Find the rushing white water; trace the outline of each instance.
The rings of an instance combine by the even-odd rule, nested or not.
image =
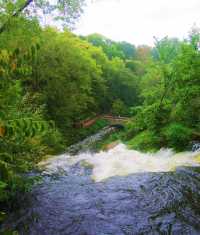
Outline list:
[[[199,156],[199,152],[184,152],[176,154],[172,150],[168,149],[162,149],[156,153],[152,154],[148,153],[143,153],[136,151],[127,149],[127,148],[124,144],[120,144],[115,147],[107,152],[103,151],[94,154],[90,153],[84,153],[72,156],[65,154],[48,159],[41,162],[39,166],[43,168],[45,174],[50,174],[60,172],[67,172],[70,167],[71,166],[79,162],[82,162],[84,167],[88,168],[92,167],[93,169],[92,178],[97,182],[102,181],[110,177],[115,176],[126,176],[134,173],[151,172],[163,172],[174,171],[176,167],[183,166],[200,166]]]

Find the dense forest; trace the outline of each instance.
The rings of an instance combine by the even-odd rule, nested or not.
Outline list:
[[[30,190],[32,185],[38,178],[24,177],[45,155],[53,155],[64,152],[68,145],[75,143],[106,125],[102,119],[89,128],[80,127],[79,123],[83,120],[105,114],[128,117],[130,119],[120,137],[131,148],[146,151],[154,151],[163,147],[171,147],[178,151],[186,149],[190,142],[200,138],[200,53],[197,46],[200,39],[200,33],[198,29],[193,28],[186,39],[181,41],[175,38],[166,37],[160,40],[155,39],[155,47],[143,45],[137,47],[127,42],[116,42],[98,34],[94,34],[87,36],[76,36],[68,29],[62,31],[52,27],[44,27],[40,25],[38,17],[29,17],[17,11],[15,1],[0,1],[1,6],[0,19],[1,26],[0,33],[0,209],[0,220],[4,219],[7,212],[16,208],[24,193]],[[76,18],[81,12],[71,9],[75,14],[70,19]]]

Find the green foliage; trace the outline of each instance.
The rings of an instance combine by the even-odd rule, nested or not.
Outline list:
[[[61,22],[62,22],[63,26],[68,26],[68,27],[72,26],[77,18],[79,18],[83,10],[83,5],[85,4],[85,0],[65,0],[61,1],[57,0],[53,2],[49,0],[11,0],[7,1],[1,0],[0,3],[1,8],[0,21],[1,22],[0,33],[12,28],[13,24],[16,20],[22,16],[32,17],[33,18],[50,17]]]
[[[98,129],[102,129],[103,128],[109,124],[109,121],[108,121],[104,119],[100,119],[96,121],[95,125],[97,129],[98,131]],[[94,127],[94,126],[93,125],[93,127]]]
[[[127,129],[126,135],[123,137],[126,139],[132,139],[133,147],[141,146],[146,140],[150,136],[142,133],[150,132],[156,133],[160,146],[167,147],[171,147],[177,150],[182,150],[186,148],[192,138],[198,138],[200,117],[200,113],[198,111],[200,108],[200,74],[199,72],[200,54],[193,39],[199,37],[199,32],[195,31],[193,36],[191,34],[188,42],[181,42],[175,39],[164,38],[160,41],[156,41],[155,47],[152,52],[153,56],[153,60],[148,60],[146,63],[146,71],[142,77],[139,85],[140,89],[140,96],[143,103],[142,105],[130,108],[130,111],[134,118],[132,122]],[[138,135],[134,138],[133,138],[136,134]]]
[[[131,139],[135,136],[142,130],[144,129],[140,129],[140,128],[137,122],[133,119],[134,120],[130,120],[127,124],[126,122],[125,129],[123,135],[123,140],[127,141]]]
[[[128,144],[129,148],[138,150],[143,151],[151,151],[149,152],[155,151],[159,148],[160,144],[160,140],[158,136],[157,136],[155,132],[151,131],[143,131],[137,135],[132,139],[128,141]]]
[[[5,134],[4,138],[7,138],[15,140],[16,142],[20,142],[25,140],[25,139],[29,137],[33,137],[36,135],[45,135],[46,133],[51,127],[49,123],[43,120],[36,120],[32,118],[19,118],[21,119],[17,119],[9,120],[4,122],[5,126]]]
[[[9,212],[16,207],[30,189],[35,180],[30,178],[25,174],[35,168],[35,164],[44,156],[48,154],[56,154],[65,150],[67,146],[95,132],[109,124],[104,120],[100,120],[88,128],[78,128],[77,124],[86,119],[105,113],[110,113],[112,109],[117,114],[124,115],[127,111],[129,106],[135,106],[138,102],[137,82],[138,76],[137,70],[133,72],[126,64],[127,60],[132,61],[137,56],[136,48],[131,44],[124,42],[115,42],[97,35],[83,40],[66,30],[61,32],[50,27],[42,28],[39,24],[40,17],[54,17],[66,26],[71,27],[76,19],[80,16],[85,0],[43,1],[38,0],[32,1],[20,0],[0,1],[0,82],[0,199],[1,213]]]
[[[109,121],[102,119],[98,119],[94,124],[89,127],[85,128],[82,128],[78,129],[76,134],[78,135],[77,138],[77,140],[82,140],[88,136],[89,136],[96,133],[103,128],[109,125]]]
[[[175,80],[175,86],[173,92],[173,102],[176,103],[176,107],[172,114],[174,119],[177,119],[185,123],[187,126],[196,128],[200,121],[200,114],[198,111],[200,108],[200,78],[199,80],[200,72],[200,53],[190,45],[186,44],[182,46],[182,50],[174,64],[174,68],[175,72],[174,74]]]
[[[30,190],[31,186],[33,183],[34,179],[23,177],[23,174],[31,170],[36,162],[44,155],[48,153],[50,146],[44,144],[44,137],[49,138],[48,132],[55,132],[55,128],[51,121],[45,120],[42,106],[34,104],[36,95],[30,95],[31,91],[26,90],[23,84],[23,80],[30,76],[31,76],[30,61],[32,61],[31,57],[25,61],[24,54],[34,57],[33,48],[23,53],[18,49],[8,51],[7,49],[0,50],[0,69],[1,73],[0,88],[0,106],[1,110],[0,115],[0,125],[1,129],[0,144],[0,202],[1,210],[5,210],[8,211],[20,204],[19,200],[24,199],[21,195]],[[54,145],[55,148],[56,143]]]
[[[164,128],[162,133],[164,136],[167,142],[167,145],[170,147],[174,148],[178,150],[183,150],[188,144],[191,139],[192,135],[192,130],[189,128],[179,123],[172,123],[170,124]]]
[[[65,145],[64,143],[62,134],[56,129],[50,129],[50,130],[46,132],[42,139],[42,144],[45,144],[43,145],[48,146],[48,153],[51,154],[55,154],[63,152],[65,149]]]
[[[94,46],[101,47],[104,52],[108,57],[110,59],[117,57],[124,60],[133,59],[136,55],[136,50],[135,46],[129,43],[125,42],[115,42],[101,35],[97,34],[92,34],[88,36],[87,35],[86,40],[94,45]]]
[[[30,85],[38,90],[38,92],[43,92],[47,109],[47,113],[50,119],[53,119],[65,137],[69,145],[71,143],[73,128],[75,124],[86,118],[91,116],[95,111],[97,112],[102,104],[101,98],[104,94],[105,86],[104,82],[101,76],[101,70],[92,56],[101,56],[101,52],[97,51],[91,47],[85,42],[83,42],[70,33],[68,32],[61,33],[54,31],[51,29],[47,29],[43,35],[45,42],[38,56],[39,64],[43,66],[37,66],[37,80]]]
[[[113,102],[111,111],[114,116],[120,116],[120,115],[122,116],[127,114],[127,109],[124,103],[119,99],[118,99]]]
[[[132,73],[130,69],[126,68],[125,64],[122,60],[118,58],[115,58],[109,62],[109,66],[105,72],[105,75],[108,87],[108,94],[110,105],[117,99],[120,99],[125,105],[126,106],[134,106],[138,104],[138,79],[136,75]]]
[[[191,140],[193,135],[192,130],[199,132],[200,113],[198,111],[200,107],[200,56],[196,44],[199,39],[199,32],[192,31],[188,42],[181,42],[175,39],[165,38],[156,42],[154,49],[147,46],[136,47],[126,42],[116,42],[97,34],[86,37],[78,37],[66,30],[61,32],[49,27],[41,28],[37,19],[43,9],[44,15],[52,14],[70,26],[82,11],[83,0],[46,1],[34,1],[33,7],[29,4],[25,5],[25,0],[0,1],[1,9],[0,18],[0,135],[0,204],[1,208],[0,214],[13,208],[26,192],[30,190],[34,180],[25,176],[44,155],[61,153],[67,146],[95,132],[109,124],[104,120],[100,120],[88,128],[79,128],[78,124],[82,121],[106,113],[112,113],[116,115],[129,115],[134,116],[121,134],[112,135],[110,141],[119,138],[126,139],[130,147],[145,151],[155,150],[156,147],[169,146],[179,150]],[[52,4],[56,5],[52,9]],[[28,11],[32,15],[27,15]]]
[[[174,38],[170,38],[170,39],[167,37],[162,38],[164,39],[158,40],[155,37],[155,41],[156,40],[154,49],[152,52],[153,57],[154,59],[164,63],[166,64],[171,63],[171,61],[175,59],[178,54],[180,53],[181,45],[181,44],[178,39]]]

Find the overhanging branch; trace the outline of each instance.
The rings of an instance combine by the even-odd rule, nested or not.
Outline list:
[[[26,0],[24,4],[25,5],[23,5],[18,9],[17,9],[15,13],[13,13],[12,17],[18,17],[19,16],[21,12],[23,12],[24,9],[30,5],[33,1],[34,0]],[[0,34],[5,31],[6,28],[9,22],[9,19],[0,29]]]

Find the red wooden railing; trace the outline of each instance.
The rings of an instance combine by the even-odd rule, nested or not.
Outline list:
[[[107,115],[99,115],[94,118],[89,119],[89,118],[84,120],[80,122],[75,126],[79,127],[83,127],[86,128],[91,126],[91,125],[95,124],[95,122],[99,119],[103,119],[108,120],[112,122],[116,122],[117,121],[121,122],[123,121],[127,121],[130,119],[126,117],[117,116]]]

